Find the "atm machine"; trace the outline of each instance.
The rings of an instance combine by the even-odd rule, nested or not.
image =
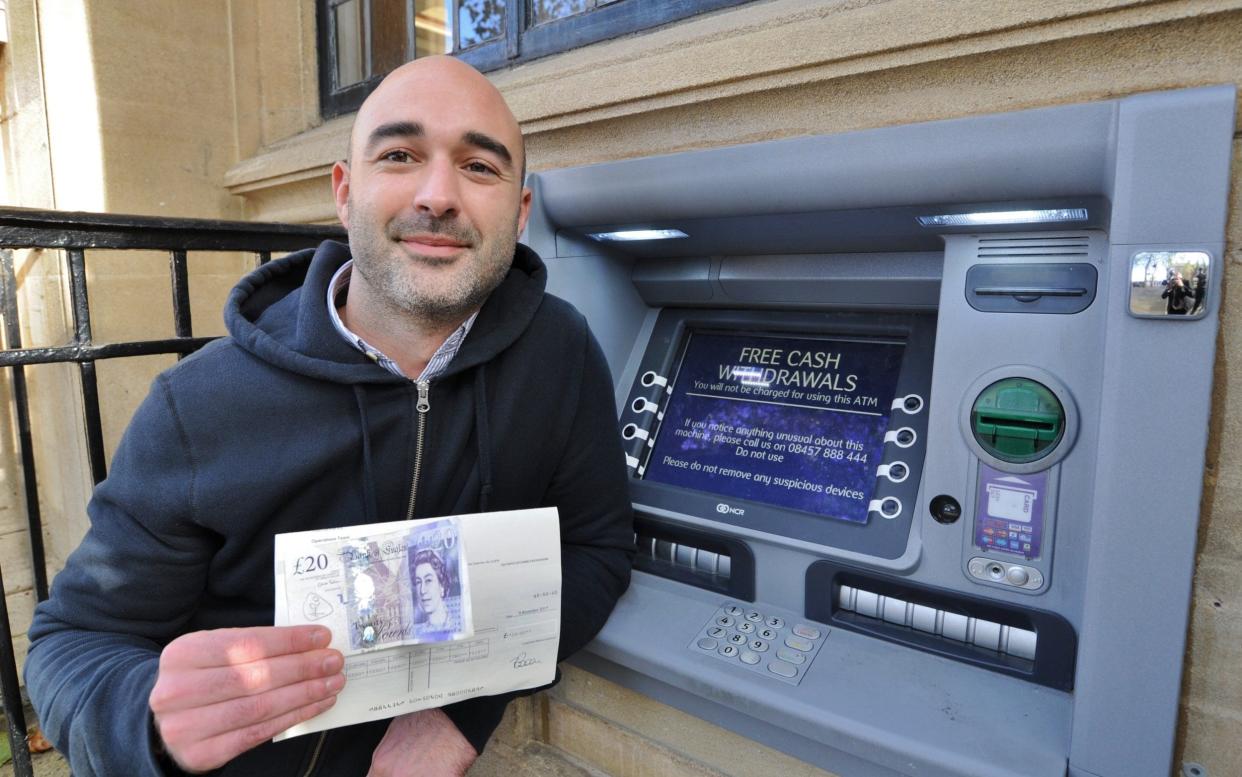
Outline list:
[[[526,239],[549,262],[549,287],[585,313],[610,362],[636,517],[637,558],[633,583],[597,640],[574,661],[594,673],[845,777],[958,777],[1167,776],[1171,769],[1209,413],[1235,106],[1234,86],[1215,86],[1004,114],[712,149],[552,171],[530,177],[536,203]]]

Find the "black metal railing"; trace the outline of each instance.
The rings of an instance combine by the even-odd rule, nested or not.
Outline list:
[[[214,338],[192,336],[187,252],[195,251],[233,251],[254,253],[257,265],[267,262],[274,252],[285,252],[314,246],[325,239],[344,239],[345,232],[338,227],[219,221],[0,208],[0,314],[3,318],[4,349],[0,351],[0,367],[11,367],[11,392],[23,478],[33,571],[33,586],[38,602],[47,598],[48,588],[25,370],[25,366],[68,362],[78,364],[84,415],[84,433],[92,479],[97,485],[107,473],[95,362],[102,359],[163,354],[188,355]],[[167,250],[169,257],[174,330],[172,338],[101,344],[93,340],[87,285],[87,257],[107,261],[107,250]],[[74,325],[71,342],[55,347],[22,348],[14,249],[62,249]],[[26,724],[12,644],[12,631],[3,590],[3,572],[0,568],[0,687],[16,777],[33,777]]]

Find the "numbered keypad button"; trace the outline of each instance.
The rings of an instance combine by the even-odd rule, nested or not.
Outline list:
[[[734,645],[738,645],[746,643],[747,639],[745,635],[738,633],[733,633],[728,637],[728,641]]]
[[[735,645],[727,644],[719,648],[719,654],[726,657],[733,657],[738,656],[739,650]]]
[[[723,615],[716,618],[716,625],[724,627],[729,627],[734,625],[735,621],[733,617],[727,615]]]
[[[753,623],[743,621],[737,625],[737,630],[745,634],[750,634],[755,631],[755,627]]]
[[[758,636],[763,639],[770,641],[775,640],[779,632],[772,628],[766,627],[758,631]]]
[[[785,622],[782,618],[775,616],[770,616],[765,620],[766,625],[775,629],[779,629],[783,627]]]
[[[724,608],[725,613],[732,616],[737,617],[741,616],[743,613],[743,609],[736,605],[729,605]]]
[[[749,644],[750,649],[756,652],[766,652],[769,648],[769,644],[765,641],[761,639],[752,639]]]
[[[763,620],[762,614],[755,610],[750,610],[752,611],[747,612],[745,616],[746,620],[753,622],[758,622]]]
[[[723,639],[727,633],[724,628],[718,626],[710,627],[707,632],[708,636],[719,639]]]

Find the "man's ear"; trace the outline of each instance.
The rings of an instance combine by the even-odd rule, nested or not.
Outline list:
[[[528,187],[523,187],[521,195],[517,231],[519,236],[525,229],[528,219],[532,201],[532,190]]]
[[[348,218],[349,214],[349,168],[347,163],[343,161],[338,161],[334,163],[331,175],[331,182],[337,215],[342,225],[347,229],[349,228]]]

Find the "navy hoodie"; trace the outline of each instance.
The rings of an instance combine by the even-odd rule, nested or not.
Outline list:
[[[54,582],[50,598],[36,609],[25,673],[29,694],[48,737],[68,759],[75,774],[135,777],[176,772],[156,752],[148,703],[163,645],[189,631],[273,623],[273,536],[278,533],[405,519],[413,486],[415,518],[551,505],[560,508],[563,576],[561,659],[592,639],[628,584],[633,541],[631,513],[609,369],[581,314],[545,291],[546,269],[537,255],[519,244],[510,273],[485,303],[465,342],[445,373],[430,384],[418,481],[414,483],[419,421],[417,386],[379,367],[343,339],[330,323],[325,301],[329,278],[350,256],[344,244],[326,243],[270,263],[245,277],[232,292],[224,312],[229,333],[157,377],[117,448],[108,478],[98,486],[88,508],[92,527]],[[226,775],[364,775],[388,720],[262,745],[224,766]],[[443,708],[476,749],[482,751],[510,696],[469,699]]]

